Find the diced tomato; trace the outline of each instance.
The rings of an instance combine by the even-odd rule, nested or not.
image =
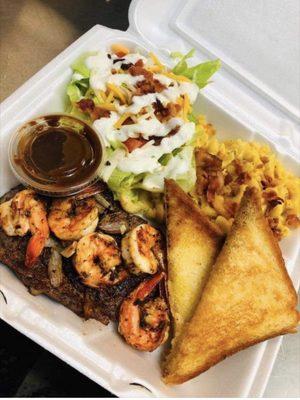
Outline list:
[[[130,153],[134,150],[143,146],[147,141],[145,139],[141,138],[136,139],[134,138],[128,138],[124,143]]]

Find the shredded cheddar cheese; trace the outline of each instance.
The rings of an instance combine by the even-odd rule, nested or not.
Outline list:
[[[161,71],[161,67],[160,67],[157,65],[152,65],[154,66],[150,66],[146,67],[147,70],[153,73],[156,73]]]
[[[114,128],[119,129],[126,120],[128,118],[131,116],[131,113],[124,113],[114,125]]]
[[[162,72],[162,74],[170,78],[179,82],[191,82],[191,80],[186,77],[181,75],[177,75],[172,72]]]
[[[189,112],[190,107],[190,103],[189,98],[187,94],[184,94],[183,97],[183,117],[184,121],[188,121],[188,117],[187,116]]]
[[[126,102],[126,97],[124,93],[122,92],[121,88],[120,88],[113,84],[109,83],[107,83],[107,87],[120,99],[123,104],[127,103]]]
[[[126,55],[131,51],[125,45],[118,43],[114,43],[116,44],[112,44],[111,47],[112,52],[118,55],[124,54],[122,55]]]
[[[109,111],[116,111],[116,108],[114,104],[110,103],[102,103],[98,106],[101,108]]]
[[[114,99],[114,95],[113,91],[110,90],[110,91],[106,99],[106,101],[107,103],[111,103]]]
[[[165,68],[164,65],[160,62],[156,55],[152,52],[150,52],[149,55],[155,65],[157,65],[160,69],[162,72]]]
[[[97,98],[100,103],[105,102],[106,99],[106,95],[104,91],[102,90],[95,90],[95,94]]]

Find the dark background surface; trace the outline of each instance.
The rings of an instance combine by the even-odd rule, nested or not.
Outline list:
[[[96,24],[100,24],[125,31],[128,26],[128,7],[131,0],[0,0],[0,96],[2,100],[82,34]],[[0,397],[113,397],[111,394],[9,326],[4,322],[0,320]]]
[[[8,96],[29,78],[84,33],[96,24],[104,25],[115,29],[126,30],[128,26],[128,8],[131,0],[0,0],[0,102]]]

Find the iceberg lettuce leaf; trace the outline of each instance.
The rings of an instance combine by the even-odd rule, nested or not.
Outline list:
[[[74,72],[76,72],[80,74],[85,78],[89,78],[90,76],[90,71],[88,67],[86,65],[86,60],[89,56],[94,54],[93,52],[89,52],[82,55],[74,61],[74,62],[71,66]]]
[[[221,67],[221,63],[219,59],[210,61],[207,61],[191,67],[189,67],[186,60],[192,57],[194,53],[194,48],[185,55],[183,57],[182,55],[180,60],[173,69],[173,72],[178,75],[182,75],[190,79],[197,84],[200,89],[206,86],[209,82],[209,80],[214,73]]]

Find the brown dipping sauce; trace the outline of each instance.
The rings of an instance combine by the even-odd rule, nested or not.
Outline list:
[[[102,158],[102,147],[99,139],[96,133],[85,123],[75,119],[74,125],[71,123],[74,119],[64,116],[55,115],[43,117],[44,121],[41,125],[34,121],[30,122],[32,127],[31,131],[20,139],[17,149],[17,154],[15,161],[31,179],[44,185],[47,184],[58,187],[78,185],[89,179],[96,173]]]

